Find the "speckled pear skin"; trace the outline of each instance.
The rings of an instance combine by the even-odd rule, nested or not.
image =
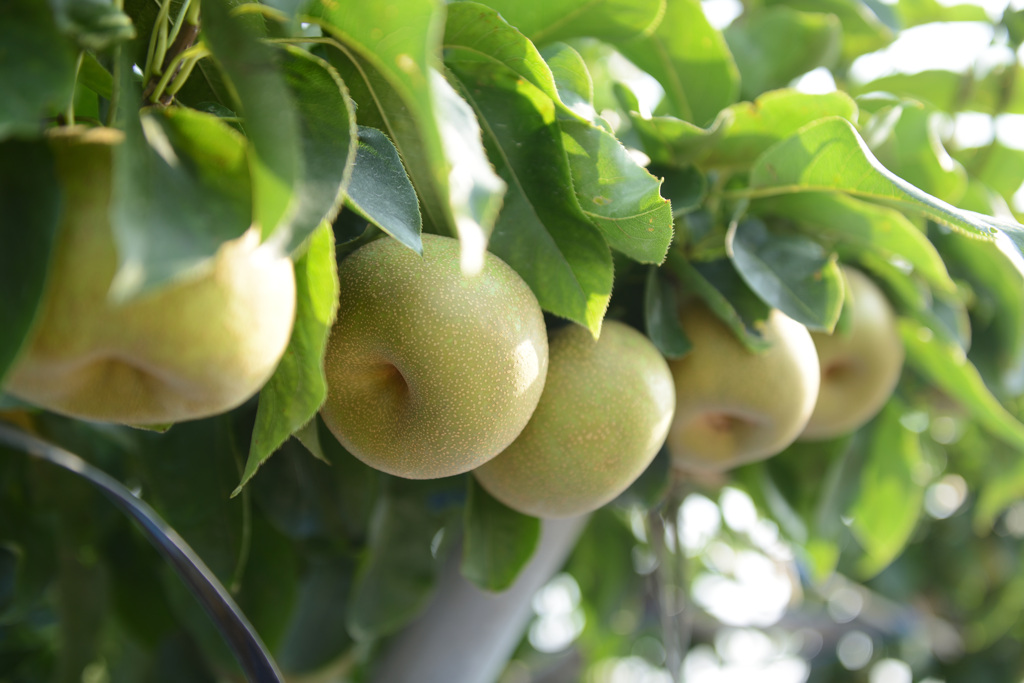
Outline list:
[[[611,501],[640,476],[663,445],[675,407],[675,394],[669,367],[657,349],[644,335],[621,322],[605,320],[598,342],[586,329],[574,324],[560,329],[550,337],[550,365],[546,389],[530,422],[516,440],[498,456],[473,472],[476,479],[495,498],[521,513],[544,518],[562,518],[588,513]]]
[[[814,408],[819,386],[819,367],[814,345],[807,329],[778,310],[771,310],[760,333],[772,344],[767,350],[756,354],[747,350],[726,325],[701,303],[689,302],[681,310],[681,324],[693,347],[685,357],[670,362],[677,395],[677,408],[667,442],[675,468],[684,472],[705,473],[723,472],[739,465],[771,457],[790,445],[802,431]]]
[[[320,415],[343,447],[371,467],[408,479],[431,479],[464,473],[484,463],[505,448],[525,426],[541,397],[548,369],[548,344],[543,314],[532,291],[513,269],[489,252],[480,275],[465,278],[460,269],[458,240],[424,233],[422,257],[391,238],[378,239],[351,254],[339,265],[340,308],[327,345],[325,364],[329,393]]]
[[[848,296],[852,304],[852,319],[849,332],[845,334],[838,331],[832,334],[812,333],[821,368],[821,388],[816,406],[800,440],[817,440],[833,438],[860,428],[878,413],[894,391],[901,376],[905,353],[894,310],[883,292],[867,275],[853,268],[843,267]]]
[[[100,128],[65,130],[50,137],[64,198],[58,237],[40,310],[31,335],[4,385],[4,390],[35,405],[76,418],[135,425],[165,424],[227,412],[252,396],[268,381],[288,345],[295,314],[296,294],[292,260],[260,246],[259,231],[251,228],[240,238],[224,243],[208,267],[146,295],[116,306],[106,297],[118,264],[108,217],[113,147],[123,139],[120,131]]]

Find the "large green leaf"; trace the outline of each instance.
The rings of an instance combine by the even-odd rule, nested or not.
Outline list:
[[[1024,249],[1024,226],[1010,220],[997,218],[959,209],[926,193],[892,173],[878,162],[851,124],[844,119],[830,117],[809,125],[793,136],[775,145],[760,157],[750,175],[750,188],[735,193],[750,198],[765,197],[796,192],[819,191],[837,191],[883,203],[898,209],[926,216],[969,235],[991,240],[1001,231],[1012,240],[1018,251]]]
[[[896,257],[907,263],[936,290],[948,294],[955,294],[957,289],[948,272],[942,257],[925,235],[899,211],[838,193],[814,192],[803,192],[762,199],[752,203],[751,210],[762,215],[778,215],[794,221],[816,239],[826,244],[843,245],[857,251],[870,251],[886,259]]]
[[[661,263],[672,237],[671,205],[659,195],[660,183],[636,162],[617,139],[593,120],[593,106],[588,97],[592,91],[585,65],[577,53],[566,46],[550,52],[564,81],[560,90],[548,64],[528,39],[489,8],[472,2],[459,2],[450,7],[444,43],[447,63],[457,70],[460,64],[474,67],[475,62],[511,71],[534,85],[555,104],[576,197],[583,212],[601,231],[610,246],[641,262]],[[562,102],[563,92],[575,106]],[[589,117],[579,114],[578,108],[590,113]]]
[[[692,346],[682,327],[679,316],[679,302],[675,285],[664,274],[662,270],[656,267],[649,267],[644,293],[644,322],[647,335],[663,355],[671,359],[680,358],[690,351]]]
[[[773,234],[761,219],[749,218],[737,222],[730,231],[726,241],[730,257],[737,271],[750,287],[769,305],[780,310],[812,330],[831,333],[838,319],[843,300],[843,292],[839,269],[833,256],[818,243],[800,234]]]
[[[907,352],[907,361],[910,366],[963,407],[975,421],[995,437],[1016,448],[1024,448],[1024,427],[992,394],[973,365],[968,361],[962,349],[942,341],[928,328],[913,321],[901,320],[900,329]]]
[[[165,434],[142,433],[135,435],[138,455],[134,463],[142,486],[152,504],[192,547],[221,581],[228,585],[240,578],[247,562],[248,544],[246,522],[248,497],[230,498],[231,492],[237,484],[244,448],[237,440],[231,415],[177,424]],[[204,473],[200,478],[194,474],[200,471]]]
[[[309,430],[317,436],[322,452],[320,458],[311,456],[304,444],[294,438],[286,441],[275,455],[259,471],[248,488],[259,507],[278,530],[295,541],[313,544],[328,542],[336,548],[358,547],[365,542],[371,515],[383,475],[364,464],[342,448],[319,416],[310,422]]]
[[[741,80],[741,94],[744,99],[752,100],[761,93],[786,86],[793,79],[820,66],[832,67],[838,59],[842,32],[839,20],[835,15],[812,12],[801,12],[785,6],[750,9],[726,28],[723,33],[740,72]]]
[[[795,9],[810,12],[832,13],[836,15],[840,21],[842,29],[842,59],[847,64],[860,55],[879,50],[893,40],[894,36],[892,31],[872,10],[864,0],[767,0],[765,4],[769,6],[785,5]]]
[[[205,0],[202,5],[203,37],[228,80],[239,112],[244,119],[246,135],[250,145],[250,162],[253,190],[253,220],[267,237],[282,223],[290,224],[297,210],[295,194],[301,181],[304,147],[302,143],[300,119],[292,93],[279,65],[273,48],[261,42],[242,17],[230,16],[228,4],[220,0]]]
[[[399,150],[418,193],[427,219],[438,230],[459,236],[463,245],[462,271],[472,274],[482,267],[484,251],[506,188],[485,160],[477,124],[470,110],[437,71],[443,31],[444,6],[436,0],[405,0],[389,3],[341,3],[319,0],[309,9],[310,19],[320,24],[325,34],[335,39],[339,50],[328,53],[359,104],[358,123],[386,131]]]
[[[989,18],[985,8],[978,4],[969,3],[957,4],[944,3],[937,0],[899,0],[895,5],[896,14],[899,18],[901,27],[905,28],[928,23],[941,22],[975,21],[988,22]]]
[[[707,158],[700,161],[700,166],[735,168],[746,170],[764,152],[774,144],[796,133],[806,125],[825,117],[836,116],[852,121],[857,121],[858,111],[856,103],[847,95],[840,91],[824,94],[810,94],[788,89],[766,92],[753,102],[741,102],[731,106],[726,110],[730,117],[720,139],[711,150]]]
[[[640,67],[655,77],[665,89],[667,112],[680,118],[702,126],[707,124],[726,106],[736,101],[739,95],[739,73],[723,36],[708,23],[698,0],[673,0],[668,2],[663,20],[651,35],[618,44],[623,54]]]
[[[287,626],[277,657],[282,668],[291,673],[303,673],[315,671],[334,659],[350,645],[352,640],[346,630],[346,617],[354,571],[354,562],[350,557],[317,551],[307,556],[306,570],[300,581],[295,607],[287,622]]]
[[[747,170],[757,158],[774,144],[791,136],[804,126],[826,116],[838,116],[853,121],[857,119],[857,105],[847,94],[838,91],[826,94],[808,94],[794,90],[784,89],[764,93],[753,102],[741,102],[728,106],[707,129],[671,117],[659,116],[646,119],[633,112],[631,117],[643,142],[645,152],[656,162],[673,164],[694,163],[703,168],[721,168],[729,170]]]
[[[496,70],[465,63],[454,69],[484,128],[485,143],[490,157],[510,189],[491,240],[491,250],[513,267],[531,287],[544,309],[584,325],[597,335],[610,298],[613,276],[612,258],[605,240],[578,207],[553,103],[543,92],[506,70]]]
[[[391,478],[386,492],[378,501],[372,522],[368,547],[357,572],[351,595],[351,605],[348,615],[349,632],[358,640],[373,638],[394,632],[422,610],[433,593],[443,555],[439,550],[449,524],[462,509],[465,493],[464,477],[449,477],[427,481],[413,481]]]
[[[0,90],[4,95],[0,100],[0,139],[19,133],[34,133],[40,130],[42,118],[53,112],[62,111],[71,101],[75,76],[75,59],[71,47],[58,33],[48,4],[32,0],[11,0],[4,5],[4,17],[0,24]]]
[[[136,34],[131,18],[116,4],[110,0],[56,0],[48,4],[53,8],[57,25],[61,32],[75,40],[80,48],[99,51],[105,50],[112,46],[134,38]]]
[[[509,587],[532,556],[540,537],[540,520],[514,511],[495,499],[471,477],[467,478],[468,492],[464,521],[463,554],[460,573],[481,588],[490,591],[502,591]]]
[[[962,149],[953,152],[954,158],[966,167],[970,179],[982,182],[994,190],[1007,202],[1011,202],[1014,195],[1024,182],[1024,150],[1005,146],[994,140],[991,144],[976,148]]]
[[[870,119],[864,126],[864,136],[876,157],[884,166],[900,177],[924,191],[947,202],[956,203],[963,197],[968,181],[963,167],[951,158],[943,146],[940,136],[940,128],[945,121],[937,112],[913,103],[881,111]]]
[[[259,404],[247,461],[241,480],[233,495],[237,494],[269,456],[278,449],[290,435],[314,418],[327,396],[327,386],[323,368],[324,351],[338,304],[338,283],[333,234],[329,224],[325,223],[310,237],[305,253],[295,262],[296,295],[297,299],[296,316],[289,344],[272,377],[260,392]]]
[[[525,34],[535,43],[544,44],[575,37],[594,37],[610,41],[625,40],[650,32],[656,27],[664,12],[666,0],[485,0],[485,4],[499,11],[506,20]]]
[[[357,152],[357,131],[354,112],[348,92],[336,71],[325,61],[298,47],[282,46],[281,72],[292,95],[299,128],[302,153],[290,219],[286,225],[290,232],[288,251],[295,251],[325,221],[332,222],[341,207],[351,176]]]
[[[874,92],[886,92],[928,103],[945,112],[975,111],[991,114],[1006,113],[1024,113],[1024,89],[1020,88],[1021,70],[1010,66],[997,66],[977,77],[971,72],[963,73],[941,70],[929,70],[912,74],[900,73],[881,77],[862,85],[850,89],[853,94],[862,94]]]
[[[860,492],[845,514],[851,519],[850,528],[865,553],[858,563],[858,572],[865,577],[872,577],[889,565],[903,550],[916,526],[921,514],[924,490],[919,473],[924,462],[918,435],[900,423],[907,408],[892,399],[875,421],[860,474]]]
[[[971,350],[972,360],[985,377],[995,379],[991,386],[1006,390],[1015,386],[1024,353],[1024,276],[1000,250],[1000,245],[990,242],[966,239],[959,235],[939,228],[932,231],[931,238],[948,265],[953,275],[969,283],[974,297],[971,308],[972,324],[976,330]]]
[[[182,582],[173,585],[186,587],[204,608],[247,677],[251,680],[282,681],[281,674],[260,638],[226,589],[211,570],[175,529],[170,526],[137,494],[106,473],[78,456],[11,427],[0,424],[0,444],[13,447],[74,474],[102,493],[117,507],[137,524],[147,539],[155,546]],[[202,523],[200,516],[188,519],[197,508],[181,505],[177,512],[191,524]],[[209,454],[201,452],[213,442],[201,439],[198,446],[182,451],[201,456]],[[96,567],[95,553],[80,553],[78,561],[84,560]],[[109,433],[100,438],[101,432],[94,432],[93,442],[109,438]],[[184,471],[196,471],[185,466]],[[91,596],[78,596],[88,600]],[[146,455],[158,455],[147,451]]]
[[[44,141],[2,140],[0,144],[0,215],[5,217],[0,227],[0,289],[4,294],[4,303],[0,308],[0,387],[4,376],[18,354],[33,321],[43,293],[50,255],[56,239],[62,199],[52,154]]]
[[[240,236],[251,224],[250,190],[245,141],[237,132],[214,116],[183,108],[168,108],[144,116],[141,122],[137,115],[125,117],[125,141],[115,149],[111,206],[111,224],[117,244],[120,266],[112,286],[113,296],[125,299],[157,286],[213,256],[223,242]]]
[[[757,331],[758,325],[767,318],[770,308],[746,283],[736,271],[731,261],[724,260],[702,263],[689,261],[676,250],[670,250],[665,266],[678,280],[685,294],[699,297],[732,331],[749,350],[755,353],[767,349],[769,344]]]
[[[421,229],[422,223],[418,199],[395,147],[382,131],[366,126],[360,126],[358,134],[359,144],[352,178],[346,199],[346,205],[361,216],[418,253],[422,253]]]

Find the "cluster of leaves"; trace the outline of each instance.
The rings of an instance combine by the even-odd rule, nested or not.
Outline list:
[[[487,248],[518,270],[547,312],[598,332],[606,315],[640,326],[670,359],[689,348],[675,315],[679,296],[698,295],[755,351],[764,347],[757,325],[774,306],[815,331],[843,326],[839,261],[856,264],[880,281],[898,311],[909,364],[899,389],[881,415],[861,433],[823,445],[802,445],[732,476],[792,543],[811,587],[840,571],[907,603],[931,595],[934,612],[960,626],[969,652],[988,652],[1016,636],[1018,541],[994,534],[1006,509],[1023,497],[1024,233],[1008,205],[1024,178],[1024,154],[994,142],[980,149],[953,149],[938,126],[950,113],[1022,113],[1017,61],[979,73],[926,72],[851,84],[847,73],[856,57],[886,47],[906,27],[937,21],[990,21],[978,8],[912,0],[871,8],[858,0],[752,2],[725,31],[711,26],[698,0],[536,0],[341,2],[182,0],[13,0],[0,26],[0,87],[17,95],[0,101],[0,211],[8,217],[0,241],[0,377],[12,363],[35,315],[54,238],[60,195],[44,133],[53,124],[113,125],[126,132],[116,158],[111,214],[121,265],[111,296],[137,297],[203,260],[253,224],[296,259],[298,317],[286,357],[257,400],[226,416],[175,426],[163,435],[88,425],[4,402],[2,415],[134,486],[189,543],[233,596],[284,670],[304,673],[331,663],[359,670],[428,602],[449,549],[461,541],[463,575],[490,591],[510,586],[538,542],[539,522],[504,509],[464,476],[429,482],[406,482],[368,470],[341,449],[314,416],[325,395],[321,358],[337,295],[336,260],[383,232],[418,252],[422,230],[460,237],[463,271],[473,274]],[[112,680],[210,680],[237,672],[237,663],[144,537],[80,480],[6,450],[0,460],[0,673],[15,680],[74,679],[99,662]],[[645,603],[647,586],[629,564],[637,543],[618,512],[601,512],[570,565],[583,586],[589,623],[582,642],[593,657],[623,653],[621,634],[603,627],[612,611]],[[969,524],[923,520],[925,490],[948,473],[960,475],[971,490]],[[664,456],[621,502],[654,509],[651,520],[672,520]],[[786,86],[818,66],[831,70],[840,90],[809,95]],[[665,92],[653,112],[621,66],[627,59]],[[1024,15],[1007,12],[997,33],[1015,50],[1024,38]],[[980,580],[964,544],[996,559]],[[929,552],[949,558],[948,572],[933,572]]]

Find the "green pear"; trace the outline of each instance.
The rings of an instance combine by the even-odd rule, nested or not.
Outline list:
[[[154,291],[119,305],[107,297],[118,263],[109,220],[112,150],[123,138],[118,130],[98,128],[61,130],[51,137],[63,199],[58,235],[39,312],[26,344],[5,382],[4,390],[19,398],[52,411],[79,418],[135,425],[165,424],[218,414],[238,406],[257,392],[272,375],[288,344],[294,319],[296,292],[292,260],[260,244],[259,230],[252,228],[239,238],[223,244],[212,260],[203,268]]]
[[[813,342],[807,329],[778,310],[772,310],[759,331],[771,345],[767,350],[756,354],[748,350],[719,318],[702,304],[690,302],[681,309],[681,323],[693,347],[686,356],[670,363],[675,383],[677,406],[667,443],[676,469],[704,474],[724,471],[739,465],[771,457],[790,445],[802,432],[814,408],[819,386],[819,368]]]
[[[550,345],[550,365],[546,387],[532,418],[518,438],[498,456],[474,471],[475,478],[494,498],[525,514],[546,518],[571,517],[595,510],[618,496],[646,469],[665,441],[675,406],[675,395],[669,366],[653,344],[641,333],[621,322],[606,320],[596,342],[588,330],[576,325],[565,326],[552,335]]]
[[[887,298],[878,286],[861,271],[843,266],[846,288],[844,305],[851,306],[849,330],[832,334],[812,333],[819,360],[821,376],[818,402],[800,439],[809,440],[828,439],[857,430],[878,413],[892,394],[901,375],[905,353],[895,314]]]
[[[391,238],[379,239],[357,250],[339,264],[340,293],[339,312],[328,341],[325,364],[329,393],[320,415],[341,444],[363,462],[384,472],[411,479],[439,478],[466,472],[491,459],[512,442],[528,421],[543,391],[548,365],[548,344],[543,316],[535,295],[514,270],[493,254],[487,253],[481,274],[468,278],[461,273],[458,240],[424,234],[422,257]]]

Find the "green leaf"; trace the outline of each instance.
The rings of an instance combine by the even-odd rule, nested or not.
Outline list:
[[[0,140],[0,215],[5,217],[0,229],[0,289],[4,294],[4,303],[0,310],[0,383],[17,356],[30,329],[44,291],[45,278],[58,230],[62,198],[53,156],[45,141]]]
[[[770,345],[757,331],[758,323],[767,319],[770,309],[758,295],[754,293],[736,271],[732,263],[726,260],[702,263],[689,261],[675,250],[670,250],[665,266],[680,280],[684,293],[697,296],[728,326],[742,343],[752,352],[764,351]]]
[[[893,33],[870,8],[863,0],[767,0],[765,4],[769,6],[784,5],[802,11],[828,13],[836,15],[840,21],[842,29],[842,58],[844,63],[849,63],[858,56],[881,49],[893,40]]]
[[[903,319],[900,324],[900,330],[907,353],[907,361],[914,369],[960,404],[978,424],[995,437],[1016,448],[1024,448],[1024,427],[990,392],[976,369],[967,359],[962,349],[940,340],[930,329],[915,322]]]
[[[84,56],[78,75],[78,84],[88,88],[101,97],[111,100],[113,92],[113,76],[96,58],[92,53],[86,52]]]
[[[982,182],[994,190],[1007,202],[1011,202],[1014,195],[1024,182],[1024,150],[1009,148],[994,141],[989,145],[978,148],[962,149],[954,152],[954,158],[966,167],[970,179]]]
[[[307,250],[295,263],[296,297],[296,316],[289,344],[273,375],[260,392],[259,403],[247,461],[241,480],[232,495],[237,495],[266,459],[278,449],[290,435],[312,420],[327,396],[327,386],[323,368],[324,351],[337,308],[339,287],[331,226],[325,223],[309,239]]]
[[[719,112],[738,98],[740,85],[738,70],[723,36],[708,23],[699,0],[674,0],[667,4],[663,19],[653,33],[639,39],[617,43],[622,53],[637,65],[655,77],[665,89],[668,113],[701,126],[708,124]]]
[[[351,638],[347,632],[345,622],[354,572],[353,561],[348,557],[316,551],[307,557],[308,566],[300,581],[297,598],[278,652],[278,661],[283,669],[292,673],[313,672],[337,657],[351,645]]]
[[[944,124],[944,120],[937,112],[913,103],[890,109],[886,109],[872,117],[864,127],[864,136],[879,162],[898,176],[922,190],[945,201],[956,204],[966,192],[967,178],[963,167],[951,158],[942,144],[940,127]]]
[[[288,251],[295,251],[325,221],[332,222],[341,207],[353,170],[357,152],[357,131],[354,112],[348,92],[336,71],[329,63],[297,47],[282,45],[281,72],[292,95],[299,126],[302,154],[293,200],[292,217],[287,225],[291,232]]]
[[[358,547],[365,542],[370,518],[383,476],[345,451],[318,417],[311,421],[311,429],[317,434],[324,452],[324,459],[313,458],[295,439],[288,440],[254,477],[249,488],[260,509],[282,533],[296,541],[314,544],[325,541],[336,547]]]
[[[0,139],[17,134],[34,134],[41,130],[42,118],[53,112],[65,110],[73,94],[75,74],[75,58],[70,45],[58,33],[48,4],[37,0],[9,0],[4,7],[4,17],[0,25],[0,89],[5,94],[0,100]]]
[[[969,21],[990,22],[986,9],[978,4],[953,4],[941,3],[937,0],[900,0],[895,5],[896,12],[899,18],[899,25],[904,28],[935,22],[948,22]]]
[[[597,335],[610,298],[613,276],[612,258],[605,240],[578,207],[553,103],[543,92],[508,71],[460,64],[455,71],[484,128],[485,142],[489,156],[510,189],[490,243],[490,249],[516,270],[536,294],[543,309],[581,324]]]
[[[146,537],[168,562],[177,574],[183,584],[202,605],[235,656],[238,664],[250,680],[281,680],[281,675],[266,648],[227,590],[191,547],[151,507],[118,481],[74,454],[51,445],[41,440],[0,424],[0,444],[17,448],[78,476],[106,495],[116,506],[137,524]],[[209,459],[206,450],[213,441],[204,441],[187,452]],[[178,454],[171,452],[168,460],[175,461]],[[190,521],[203,523],[198,517]],[[191,473],[199,469],[187,469]]]
[[[485,4],[499,11],[506,20],[525,34],[535,43],[543,44],[575,37],[593,37],[614,42],[628,39],[650,32],[661,19],[666,5],[666,0],[485,0]]]
[[[744,99],[752,100],[763,92],[783,87],[795,78],[820,66],[832,67],[838,59],[842,32],[839,20],[835,15],[812,12],[800,12],[785,6],[749,9],[724,30],[724,36],[735,59],[741,76],[741,94]]]
[[[989,476],[982,484],[974,510],[973,528],[979,536],[986,536],[990,534],[999,516],[1009,507],[1024,498],[1024,458],[1020,458],[1020,451],[1002,448],[998,448],[995,453],[987,452],[984,455],[993,466],[994,476]]]
[[[813,330],[831,333],[838,319],[843,299],[842,283],[838,267],[833,256],[818,243],[800,235],[787,235],[773,234],[759,218],[739,220],[730,231],[726,241],[730,257],[737,271],[744,280],[766,303]]]
[[[899,211],[837,193],[815,192],[802,192],[758,200],[752,203],[751,210],[762,215],[779,215],[793,220],[809,234],[821,241],[845,246],[857,251],[869,251],[884,259],[898,258],[908,264],[936,290],[948,294],[955,294],[957,289],[946,268],[943,258],[925,235]],[[990,244],[979,240],[966,240],[983,244]]]
[[[555,104],[577,199],[584,213],[601,231],[610,246],[641,262],[660,263],[671,241],[672,223],[670,204],[659,195],[660,183],[633,160],[619,141],[607,131],[593,123],[593,108],[580,92],[590,95],[592,88],[585,65],[577,53],[566,47],[552,53],[563,79],[563,88],[577,107],[573,108],[562,101],[552,70],[529,40],[492,10],[476,3],[460,2],[450,6],[445,36],[446,62],[457,71],[461,68],[480,72],[489,64],[494,70],[507,69],[534,85]],[[589,118],[576,113],[577,108],[589,109]]]
[[[644,317],[646,334],[662,354],[670,359],[680,358],[690,351],[692,346],[682,327],[679,316],[679,303],[675,286],[669,279],[663,276],[661,269],[652,266],[648,270],[644,293]]]
[[[245,519],[250,501],[244,497],[231,499],[230,494],[238,480],[242,453],[234,431],[234,425],[229,415],[216,418],[180,423],[164,434],[135,432],[138,475],[148,500],[192,547],[221,581],[229,585],[240,576],[239,572],[244,568],[247,554]]]
[[[388,480],[389,489],[378,502],[371,527],[369,545],[357,572],[348,617],[349,632],[358,640],[374,638],[394,632],[418,614],[426,605],[434,590],[442,556],[437,546],[448,533],[445,529],[461,510],[465,494],[465,484],[461,476],[433,480],[413,481],[394,478]]]
[[[398,149],[417,191],[428,222],[437,230],[459,236],[462,243],[462,268],[468,275],[480,270],[488,238],[493,228],[505,188],[488,163],[482,147],[478,125],[468,107],[435,69],[440,51],[445,7],[437,0],[404,0],[399,4],[329,2],[318,0],[309,10],[310,19],[320,24],[326,34],[337,40],[339,50],[328,53],[360,106],[358,122],[386,131]]]
[[[418,253],[422,253],[421,231],[422,223],[418,199],[396,149],[382,131],[361,125],[358,132],[359,141],[354,170],[346,199],[346,206],[393,237]]]
[[[533,555],[540,537],[540,520],[514,511],[495,499],[474,481],[473,477],[467,477],[468,494],[464,519],[463,552],[461,566],[461,574],[483,590],[496,592],[504,590],[510,586]]]
[[[858,95],[875,92],[885,92],[931,104],[938,110],[947,112],[972,111],[990,114],[1011,113],[1024,113],[1024,89],[1020,88],[1021,78],[1020,70],[1011,66],[994,66],[978,78],[971,70],[964,73],[940,70],[928,70],[912,74],[900,73],[882,77],[851,89],[852,94]]]
[[[760,155],[776,143],[796,133],[800,128],[825,116],[839,116],[852,121],[857,120],[857,105],[847,94],[838,91],[826,94],[810,94],[785,89],[764,93],[753,102],[740,102],[726,108],[706,130],[672,117],[653,117],[647,120],[632,112],[632,120],[644,144],[644,151],[656,162],[677,164],[694,163],[703,168],[748,169]]]
[[[992,386],[1012,391],[1024,356],[1024,276],[1001,252],[997,243],[968,239],[946,230],[935,229],[931,237],[954,276],[970,284],[974,297],[971,308],[973,326],[975,331],[971,354],[972,360],[985,377],[994,379]]]
[[[889,171],[873,156],[850,122],[837,118],[827,118],[804,127],[799,133],[775,145],[760,157],[750,176],[751,189],[739,193],[752,198],[807,191],[840,191],[857,197],[877,201],[904,211],[926,216],[967,234],[994,240],[1001,231],[1011,240],[1018,251],[1024,250],[1024,226],[1007,219],[1001,219],[959,209],[922,191]]]
[[[920,470],[924,463],[918,435],[900,424],[905,408],[896,400],[888,403],[874,423],[867,454],[860,473],[860,492],[846,513],[851,520],[850,528],[865,553],[858,563],[858,572],[865,577],[874,576],[890,564],[904,549],[917,524],[922,508],[924,489],[918,479]]]
[[[21,553],[18,547],[8,542],[0,542],[0,615],[3,615],[14,602],[17,580],[21,563]]]
[[[290,223],[296,212],[295,195],[301,180],[303,159],[302,126],[292,93],[279,65],[273,48],[261,42],[243,18],[230,15],[228,4],[220,0],[205,0],[202,5],[203,37],[228,80],[236,107],[244,119],[246,135],[250,143],[250,163],[253,191],[253,219],[266,238],[283,222]]]
[[[562,105],[551,69],[540,53],[530,40],[495,11],[479,3],[462,1],[452,4],[449,8],[446,21],[444,38],[445,60],[447,65],[470,63],[490,64],[494,66],[504,66],[535,86],[557,104]]]
[[[594,83],[585,61],[580,53],[565,43],[554,43],[543,50],[541,54],[551,71],[557,92],[558,99],[575,115],[592,123],[595,122],[596,113],[594,109]]]
[[[617,139],[604,130],[576,120],[562,120],[560,125],[572,175],[576,197],[585,215],[601,232],[610,246],[641,263],[661,263],[664,259],[673,236],[671,204],[660,195],[661,182],[636,163]]]
[[[111,223],[117,245],[120,267],[112,285],[112,294],[121,301],[158,286],[213,256],[223,242],[241,236],[251,224],[249,179],[247,170],[245,139],[215,116],[184,108],[168,108],[159,112],[126,119],[124,142],[115,148],[111,208]]]
[[[652,161],[652,164],[664,165],[671,168],[683,168],[699,163],[709,155],[723,135],[732,118],[727,109],[707,128],[703,128],[687,121],[671,116],[654,116],[646,119],[634,110],[638,104],[634,101],[627,104],[631,121],[644,151]],[[621,99],[624,88],[618,85],[617,90]]]
[[[136,38],[135,28],[130,17],[110,0],[55,0],[49,4],[53,7],[57,25],[60,31],[75,40],[80,48],[98,51],[105,50],[112,46]]]

